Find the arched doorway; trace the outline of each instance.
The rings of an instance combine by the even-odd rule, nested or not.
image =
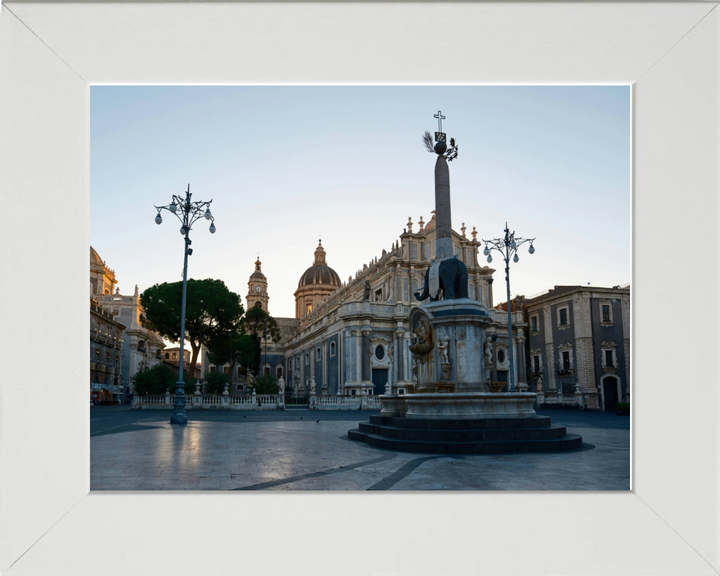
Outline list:
[[[620,379],[613,375],[603,376],[601,383],[601,390],[603,405],[603,411],[615,411],[615,404],[619,402],[621,397],[620,384]]]

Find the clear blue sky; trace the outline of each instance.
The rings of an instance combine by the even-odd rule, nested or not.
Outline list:
[[[329,264],[344,281],[398,239],[409,218],[429,220],[434,206],[434,155],[424,151],[422,132],[438,130],[433,115],[442,109],[444,131],[459,143],[459,157],[450,164],[453,229],[477,227],[479,238],[501,237],[506,220],[519,237],[536,237],[534,256],[522,249],[519,263],[511,265],[511,294],[531,295],[561,284],[617,285],[631,282],[631,236],[630,93],[629,86],[559,86],[369,87],[365,86],[135,87],[91,87],[91,244],[116,273],[121,293],[131,294],[136,283],[141,291],[156,283],[177,281],[182,277],[183,246],[177,221],[165,211],[163,225],[155,225],[156,205],[166,205],[190,184],[193,200],[211,200],[217,233],[210,235],[207,220],[198,221],[191,234],[194,252],[189,261],[189,278],[218,278],[244,298],[258,252],[269,283],[271,315],[294,318],[294,292],[301,274],[310,266],[320,234]],[[504,275],[497,257],[495,302],[505,301]]]

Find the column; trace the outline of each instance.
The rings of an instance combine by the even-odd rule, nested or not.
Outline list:
[[[360,337],[360,330],[353,330],[352,334],[355,340],[355,354],[356,352],[355,360],[356,376],[355,380],[358,384],[362,382],[362,351],[361,349],[362,341]]]
[[[327,338],[323,337],[321,342],[322,344],[322,382],[321,391],[323,395],[327,395],[329,388],[327,378]]]
[[[396,356],[395,363],[397,366],[397,373],[396,382],[404,381],[404,344],[402,336],[404,331],[401,325],[395,332],[395,342]]]
[[[623,343],[625,359],[626,392],[628,398],[631,392],[630,387],[631,376],[630,355],[630,295],[623,295],[621,299],[622,326],[623,330]]]
[[[337,378],[338,382],[337,389],[337,395],[342,395],[344,392],[344,382],[343,373],[345,365],[345,356],[344,356],[346,347],[345,344],[346,334],[343,330],[343,332],[339,333],[337,343],[338,341],[338,373]]]
[[[521,335],[516,338],[517,344],[517,349],[518,379],[518,384],[523,383],[527,388],[526,367],[525,342],[525,337]]]
[[[369,387],[371,384],[370,351],[370,343],[369,338],[371,331],[370,329],[362,329],[362,381],[363,387]]]

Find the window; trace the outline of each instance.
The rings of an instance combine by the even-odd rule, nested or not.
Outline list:
[[[330,356],[332,357],[336,355],[336,347],[335,342],[331,342],[330,345]]]
[[[612,301],[605,301],[600,303],[600,316],[602,325],[612,325],[613,321],[613,316]]]
[[[404,279],[403,280],[403,300],[408,302],[409,298],[409,288],[408,279],[406,278]]]
[[[605,363],[606,367],[614,367],[613,352],[612,350],[604,350],[605,358]]]
[[[610,307],[611,306],[607,304],[603,304],[602,307],[602,321],[605,322],[611,322]]]
[[[534,332],[538,332],[538,317],[536,316],[531,316],[530,321],[531,319],[531,331]]]
[[[351,395],[356,395],[356,390],[354,389],[351,390]]]
[[[242,391],[244,390],[244,386],[240,384],[239,384],[237,385],[236,386],[236,391]]]
[[[262,308],[262,303],[260,301],[256,301],[254,306],[257,307]]]
[[[310,315],[312,312],[312,305],[311,303],[307,303],[306,306],[306,315]]]
[[[568,351],[563,351],[562,354],[562,362],[563,370],[567,370],[566,371],[571,369],[570,358],[570,352]]]
[[[616,353],[617,345],[611,341],[606,341],[601,344],[602,355],[601,358],[603,371],[606,373],[614,373],[619,366]]]
[[[381,302],[382,300],[382,288],[381,288],[375,291],[375,302]]]
[[[405,389],[404,388],[400,388],[398,391],[399,396],[400,395],[403,395],[405,393]]]
[[[321,350],[319,346],[316,350],[316,361],[320,361],[321,359]]]
[[[559,309],[559,325],[563,325],[563,326],[568,324],[568,312],[567,308],[563,308]]]
[[[278,380],[283,377],[283,369],[281,366],[277,366],[279,367],[276,367],[276,377]]]
[[[503,363],[505,362],[505,351],[501,349],[499,351],[498,349],[497,356],[498,362],[502,364]]]
[[[306,352],[305,357],[305,364],[308,365],[309,365],[309,354],[310,353]]]
[[[417,260],[417,244],[415,243],[410,243],[410,260]]]
[[[178,355],[177,353],[173,353],[172,356],[173,359],[178,359]]]
[[[271,374],[271,370],[270,366],[265,366],[263,371],[264,375],[269,375]]]
[[[228,366],[224,366],[223,369],[223,373],[229,375],[230,373],[230,367]]]
[[[533,371],[536,373],[540,373],[541,371],[540,357],[539,355],[535,355],[534,357],[533,355]]]
[[[384,349],[382,345],[378,345],[375,350],[375,355],[378,360],[382,360],[384,358],[385,354],[385,353]]]
[[[170,357],[169,353],[166,353],[165,355],[165,359],[169,359]]]
[[[216,366],[210,366],[209,371],[212,374],[216,373],[217,369]]]
[[[242,376],[242,368],[243,367],[239,366],[237,368],[237,376],[240,377]]]

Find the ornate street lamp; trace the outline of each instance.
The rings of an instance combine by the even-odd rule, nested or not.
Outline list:
[[[520,260],[516,250],[524,243],[530,242],[529,253],[533,254],[535,250],[533,244],[535,238],[530,239],[516,238],[514,232],[510,234],[506,222],[505,234],[504,238],[498,238],[490,240],[482,240],[486,245],[483,253],[487,256],[487,262],[491,264],[492,260],[491,251],[496,250],[501,254],[506,266],[505,269],[506,276],[507,294],[509,349],[509,361],[510,365],[509,378],[509,392],[515,392],[514,377],[514,361],[512,331],[512,318],[510,294],[509,267],[510,258],[516,263]]]
[[[204,202],[191,202],[191,194],[188,187],[184,198],[173,194],[171,204],[164,206],[155,206],[158,212],[155,221],[158,225],[162,223],[161,210],[167,210],[176,215],[181,223],[180,233],[184,236],[184,254],[183,283],[181,313],[179,368],[179,378],[176,384],[173,415],[170,422],[176,424],[187,424],[187,418],[185,410],[186,400],[183,377],[185,322],[187,279],[187,262],[188,256],[192,255],[193,251],[190,247],[192,243],[189,237],[189,233],[194,223],[201,218],[212,220],[209,230],[213,235],[216,230],[213,217],[210,211],[210,205],[212,201]]]

